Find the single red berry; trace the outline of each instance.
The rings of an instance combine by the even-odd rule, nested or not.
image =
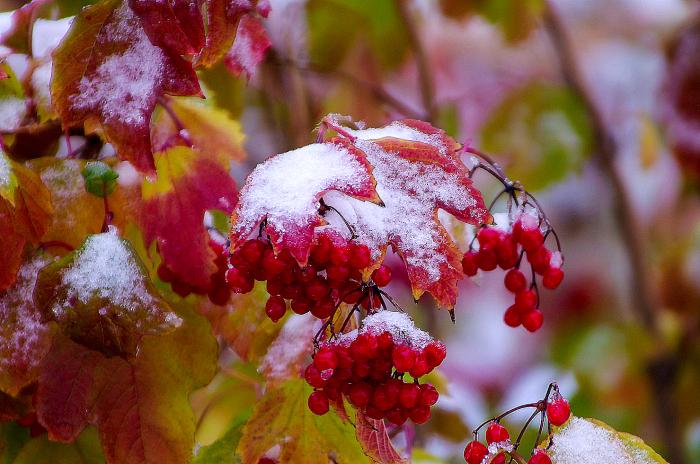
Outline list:
[[[429,384],[420,385],[420,404],[428,406],[432,406],[437,402],[439,398],[439,394],[433,385]]]
[[[489,444],[501,442],[509,439],[510,438],[508,430],[503,426],[496,422],[492,422],[489,426],[486,431],[486,439]]]
[[[332,265],[327,268],[326,273],[329,283],[333,287],[337,288],[341,287],[345,284],[348,279],[350,275],[350,266],[342,264],[340,265]]]
[[[479,268],[476,258],[477,254],[475,251],[470,251],[465,253],[462,260],[462,266],[464,274],[470,277],[475,276]]]
[[[311,302],[304,298],[298,298],[291,301],[291,308],[293,312],[300,315],[305,314],[309,312],[311,308]]]
[[[482,227],[477,234],[477,239],[480,245],[480,249],[494,249],[500,242],[502,237],[502,233],[497,229],[493,227]]]
[[[418,353],[415,358],[415,361],[412,368],[409,370],[409,374],[415,379],[419,378],[424,375],[430,372],[432,368],[428,363],[426,358],[423,353]]]
[[[386,413],[386,419],[390,422],[398,426],[404,424],[408,418],[408,412],[403,409],[395,408]]]
[[[233,292],[238,293],[247,293],[253,290],[254,283],[253,279],[249,276],[236,268],[232,267],[226,271],[225,279],[229,287]]]
[[[504,284],[507,289],[513,293],[517,293],[526,290],[527,285],[527,281],[525,275],[518,269],[510,269],[506,274],[504,278]]]
[[[336,307],[333,301],[330,297],[326,297],[321,300],[316,302],[311,309],[311,314],[316,317],[320,319],[324,319],[330,317]]]
[[[314,364],[311,364],[306,367],[304,374],[304,377],[308,384],[315,388],[321,388],[325,385],[326,381],[323,377],[320,371]]]
[[[211,302],[214,304],[223,306],[229,301],[230,297],[231,291],[229,287],[225,285],[216,285],[208,292],[208,296]]]
[[[374,283],[379,287],[383,287],[389,284],[391,280],[392,275],[391,270],[387,265],[382,265],[372,273],[371,277]]]
[[[519,326],[522,322],[522,318],[520,312],[516,306],[517,305],[511,305],[506,311],[504,315],[504,322],[509,326],[514,328]]]
[[[395,367],[398,372],[408,372],[413,366],[415,362],[416,357],[416,353],[410,347],[403,345],[399,346],[395,346],[392,351],[392,361]]]
[[[266,303],[265,308],[266,313],[269,318],[274,322],[276,322],[283,317],[286,311],[286,305],[283,298],[279,296],[270,296]]]
[[[519,257],[517,246],[517,242],[509,234],[497,245],[496,250],[498,261],[498,265],[504,270],[512,268],[516,265]]]
[[[276,279],[271,279],[273,280],[268,280],[266,283],[266,291],[271,295],[280,295],[284,286],[282,282]]]
[[[245,242],[242,246],[240,252],[242,257],[248,264],[252,265],[256,265],[260,262],[267,247],[264,241],[252,239]]]
[[[570,415],[570,406],[567,400],[559,395],[550,400],[547,406],[547,418],[551,425],[558,426],[563,425],[568,419]]]
[[[533,309],[525,314],[522,318],[522,324],[527,330],[531,332],[535,332],[540,329],[543,323],[543,313],[537,309]]]
[[[372,405],[377,408],[383,411],[387,411],[393,408],[396,404],[398,400],[397,395],[392,395],[386,383],[385,385],[380,385],[374,389],[372,400]]]
[[[364,379],[370,375],[371,367],[369,363],[360,361],[355,363],[352,367],[352,371],[353,375],[357,378]]]
[[[378,347],[377,339],[373,334],[364,333],[357,336],[350,346],[350,354],[355,361],[366,361],[374,357]]]
[[[268,248],[264,252],[261,262],[262,269],[263,269],[268,280],[280,274],[287,268],[287,264],[282,260],[275,255],[272,249]]]
[[[352,384],[349,391],[348,398],[352,404],[358,408],[363,408],[368,405],[372,397],[373,391],[372,387],[368,383],[364,382],[360,382],[358,383]]]
[[[444,344],[437,341],[433,341],[428,344],[424,349],[424,354],[429,365],[434,368],[440,365],[446,356],[446,348]]]
[[[158,268],[157,270],[157,274],[160,279],[164,282],[169,283],[173,281],[175,276],[173,274],[168,267],[161,263]]]
[[[541,449],[537,449],[527,462],[527,464],[552,464],[552,462],[545,450]]]
[[[385,416],[385,412],[371,405],[368,405],[365,410],[365,414],[369,417],[376,420],[380,420],[384,418]]]
[[[491,462],[491,464],[505,464],[506,460],[505,453],[501,453],[495,457]]]
[[[303,288],[299,285],[288,284],[282,287],[280,293],[280,297],[281,295],[284,299],[291,300],[297,299],[303,297]]]
[[[323,298],[329,293],[330,289],[325,279],[321,277],[316,277],[315,279],[308,283],[305,289],[306,296],[313,301],[317,301]]]
[[[536,228],[530,229],[523,229],[519,237],[519,241],[527,253],[535,252],[539,247],[543,244],[544,238],[540,230]]]
[[[337,367],[338,361],[335,352],[330,347],[324,346],[316,353],[313,359],[313,364],[321,371],[328,369],[333,369]]]
[[[329,262],[332,248],[333,248],[333,245],[329,238],[325,236],[321,236],[318,240],[318,243],[312,247],[310,257],[313,263],[320,267],[324,267]]]
[[[334,264],[338,265],[345,264],[349,261],[350,257],[350,250],[349,246],[343,245],[338,246],[334,246],[331,250],[330,255],[330,261]]]
[[[308,407],[314,414],[319,415],[323,415],[329,411],[329,399],[324,392],[319,391],[315,391],[309,396],[308,403]]]
[[[313,280],[317,275],[317,269],[313,265],[309,264],[304,268],[299,268],[296,272],[296,280],[302,283],[307,283]]]
[[[496,253],[493,249],[480,249],[477,255],[477,263],[479,268],[485,271],[489,271],[493,270],[497,267],[498,263],[498,259]]]
[[[532,266],[535,272],[539,274],[543,274],[549,268],[551,260],[552,254],[550,250],[546,246],[542,245],[533,252],[528,252],[528,260]]]
[[[477,441],[472,441],[466,445],[464,452],[464,458],[467,464],[481,464],[483,460],[488,454],[488,450],[486,446],[482,443]]]
[[[406,383],[401,386],[399,394],[399,403],[402,407],[406,409],[410,409],[414,407],[418,402],[421,395],[421,391],[420,386],[414,383]]]
[[[429,406],[419,406],[421,405],[415,407],[409,411],[409,416],[412,421],[416,424],[422,424],[426,422],[430,419],[431,414]]]
[[[367,267],[371,264],[371,254],[369,249],[366,245],[360,244],[353,244],[350,248],[350,256],[348,261],[351,267],[355,269],[363,269]]]
[[[387,332],[382,332],[377,338],[378,349],[382,351],[387,351],[393,349],[394,345],[393,339],[391,333]]]
[[[564,277],[564,271],[560,268],[556,268],[550,267],[544,272],[543,277],[543,287],[550,289],[554,289],[558,287],[562,281]]]
[[[518,292],[515,296],[515,305],[521,313],[526,313],[533,309],[535,309],[537,305],[537,294],[532,290],[523,290],[525,291]]]

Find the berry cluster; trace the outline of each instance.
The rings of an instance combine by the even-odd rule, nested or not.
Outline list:
[[[253,288],[255,280],[266,281],[266,288],[270,296],[265,306],[266,313],[270,319],[276,322],[284,316],[287,309],[286,300],[290,302],[291,310],[299,315],[309,312],[321,320],[330,317],[341,301],[350,304],[360,303],[365,309],[377,309],[381,300],[372,297],[371,293],[363,291],[362,276],[361,271],[370,266],[372,262],[370,251],[367,246],[348,241],[338,235],[324,233],[319,235],[311,250],[309,262],[305,267],[301,267],[288,251],[284,250],[276,255],[269,241],[261,238],[247,240],[230,255],[231,266],[226,272],[226,280],[231,290],[236,293],[249,293]],[[391,281],[391,269],[383,265],[371,273],[372,283],[378,287],[386,286]]]
[[[514,294],[514,304],[507,309],[504,315],[504,322],[511,327],[522,326],[530,332],[536,332],[543,324],[543,314],[539,308],[539,290],[535,278],[536,274],[542,275],[542,285],[548,289],[556,289],[564,277],[561,254],[558,250],[554,252],[545,245],[546,235],[541,232],[538,216],[525,211],[518,216],[509,230],[499,228],[492,226],[484,226],[478,232],[468,251],[463,257],[462,264],[464,273],[469,276],[475,276],[478,270],[491,271],[499,267],[507,271],[504,280],[505,287]],[[528,285],[528,279],[520,269],[524,255],[531,267],[531,280]],[[478,242],[478,249],[474,248]]]
[[[157,269],[157,273],[159,277],[163,282],[170,283],[173,291],[181,297],[184,298],[193,293],[201,295],[207,295],[212,303],[219,305],[225,305],[230,299],[231,292],[225,281],[225,274],[227,270],[227,262],[225,248],[223,244],[213,240],[209,240],[209,246],[216,255],[215,262],[218,270],[210,277],[210,283],[205,287],[196,287],[179,280],[165,264],[161,263]]]
[[[364,318],[362,329],[341,336],[331,342],[324,343],[315,354],[312,363],[305,369],[304,378],[316,390],[309,396],[308,405],[311,411],[321,416],[329,410],[329,401],[338,401],[342,394],[356,408],[372,419],[386,419],[397,426],[410,419],[417,424],[425,423],[430,417],[430,407],[437,402],[439,395],[434,386],[428,383],[420,383],[419,379],[441,364],[446,355],[445,346],[414,326],[410,318],[403,313],[384,310]],[[403,377],[406,372],[413,378],[413,382],[404,382]]]
[[[525,429],[538,412],[546,415],[549,425],[562,426],[569,418],[571,413],[568,401],[560,395],[556,384],[551,384],[544,399],[535,403],[527,404],[513,408],[505,413],[491,420],[481,424],[474,432],[475,440],[467,444],[464,451],[464,458],[467,464],[481,464],[489,457],[491,463],[500,464],[506,464],[506,454],[514,455],[519,445],[519,441]],[[524,426],[515,443],[511,443],[509,431],[498,422],[508,415],[523,408],[536,408],[535,412]],[[551,460],[548,455],[546,449],[536,448],[527,462],[531,464],[551,464]],[[485,435],[488,446],[478,440],[478,430],[488,424]],[[539,443],[540,438],[539,433],[535,443]]]

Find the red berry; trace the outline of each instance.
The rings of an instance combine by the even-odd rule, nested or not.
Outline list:
[[[306,367],[304,374],[304,377],[308,384],[315,388],[321,388],[325,385],[326,381],[321,374],[320,370],[313,364],[311,364]]]
[[[471,441],[473,442],[468,443],[464,451],[464,458],[467,464],[480,464],[483,460],[488,454],[488,450],[486,446],[480,442],[476,441]]]
[[[541,246],[544,240],[543,236],[539,229],[535,228],[530,229],[523,229],[519,237],[519,241],[525,250],[525,251],[529,253],[534,252]]]
[[[420,386],[414,383],[406,383],[401,386],[399,394],[399,404],[406,409],[410,409],[414,407],[418,402],[421,395],[421,391]]]
[[[350,275],[350,267],[346,265],[332,265],[327,268],[326,272],[328,280],[331,286],[336,288],[341,287],[345,284],[348,279]]]
[[[315,391],[309,396],[308,403],[308,407],[314,414],[318,415],[322,415],[328,412],[329,408],[329,399],[324,392],[319,391]]]
[[[522,318],[520,312],[516,306],[517,305],[511,305],[506,311],[504,315],[504,322],[509,326],[514,328],[519,326],[522,322]]]
[[[543,323],[543,313],[537,309],[533,309],[525,314],[522,318],[522,324],[527,330],[531,332],[535,332],[540,329]]]
[[[236,293],[247,293],[253,290],[254,283],[253,279],[249,276],[236,268],[232,267],[226,271],[225,279],[229,286],[232,291]]]
[[[498,260],[498,264],[503,270],[513,268],[518,261],[519,255],[516,241],[511,236],[507,236],[497,245],[496,250]]]
[[[533,309],[535,309],[537,305],[537,294],[532,290],[527,290],[519,292],[515,295],[515,305],[521,313],[526,313]]]
[[[393,395],[389,388],[387,384],[377,386],[373,392],[372,401],[372,405],[377,408],[383,411],[387,411],[394,407],[398,400],[397,395]]]
[[[316,302],[314,306],[311,309],[312,315],[320,319],[324,319],[330,317],[336,307],[333,301],[330,297],[326,297],[321,300]]]
[[[176,280],[171,283],[172,289],[176,294],[183,298],[187,297],[192,292],[193,288],[186,283],[181,281]]]
[[[398,408],[391,409],[386,415],[386,419],[390,422],[396,425],[401,425],[407,421],[408,417],[408,412],[402,409]]]
[[[367,267],[371,264],[371,254],[369,248],[365,245],[361,245],[353,244],[350,249],[350,253],[349,262],[350,266],[356,269],[363,269]]]
[[[429,384],[424,384],[420,386],[420,403],[426,406],[432,406],[437,402],[439,398],[439,394],[433,385]]]
[[[379,287],[383,287],[389,284],[391,280],[392,275],[391,270],[387,265],[382,265],[372,273],[371,277],[375,284]]]
[[[393,340],[391,333],[387,332],[382,332],[377,338],[378,349],[384,351],[388,350],[393,349],[394,345]]]
[[[491,464],[505,464],[506,459],[504,453],[501,453],[495,457],[491,462]]]
[[[500,424],[496,422],[492,422],[489,426],[486,431],[486,439],[489,444],[501,442],[510,439],[509,433],[505,427]]]
[[[265,310],[268,317],[274,322],[276,322],[283,317],[286,311],[286,305],[283,298],[279,296],[270,296],[266,303]]]
[[[312,246],[310,257],[314,264],[318,265],[320,267],[324,267],[328,263],[333,245],[331,241],[326,236],[322,236],[318,238],[318,242],[313,248]]]
[[[313,364],[321,371],[329,369],[333,369],[337,367],[338,361],[335,352],[331,348],[327,347],[322,347],[315,355],[313,359]]]
[[[557,288],[562,281],[564,277],[564,271],[560,268],[554,268],[550,267],[544,272],[543,277],[543,286],[549,289],[553,289]]]
[[[267,292],[271,295],[280,295],[284,286],[282,282],[276,279],[272,279],[274,280],[268,280],[266,283],[266,288]]]
[[[426,346],[424,350],[424,354],[429,365],[434,368],[440,365],[446,356],[446,349],[444,344],[437,341],[433,341]]]
[[[291,301],[291,308],[294,313],[302,315],[303,314],[308,313],[311,308],[311,303],[309,300],[302,298],[298,298]]]
[[[157,274],[160,279],[164,282],[169,283],[173,281],[175,276],[173,274],[168,267],[161,263],[158,268],[157,270]]]
[[[480,249],[476,257],[476,260],[479,268],[485,271],[489,271],[493,270],[497,267],[498,263],[498,259],[496,253],[493,249]]]
[[[317,277],[312,281],[308,283],[305,289],[306,294],[308,298],[314,301],[318,301],[324,297],[329,293],[330,289],[326,281],[321,277]]]
[[[423,353],[419,353],[416,357],[412,368],[409,370],[409,374],[414,378],[418,378],[430,372],[433,368],[429,365],[425,356]]]
[[[412,421],[416,424],[422,424],[426,422],[430,419],[431,414],[429,406],[417,406],[409,411],[409,416]]]
[[[261,261],[261,265],[264,272],[268,280],[282,273],[287,268],[287,264],[282,260],[274,254],[273,249],[267,248],[264,252],[263,257]]]
[[[349,391],[348,397],[351,403],[358,408],[363,408],[368,405],[372,397],[373,391],[371,386],[367,383],[363,382],[359,382],[352,385]]]
[[[552,462],[545,450],[541,449],[537,449],[527,462],[527,464],[552,464]]]
[[[384,418],[385,416],[385,412],[371,405],[368,405],[365,410],[365,414],[369,417],[373,419],[380,420]]]
[[[231,293],[230,288],[224,285],[216,285],[208,292],[208,296],[211,302],[217,305],[225,305],[229,301]]]
[[[416,358],[416,354],[410,347],[401,345],[403,346],[395,346],[392,352],[392,361],[395,367],[398,372],[407,372],[413,367]]]
[[[350,354],[355,361],[366,361],[373,358],[378,347],[378,343],[376,337],[370,334],[365,333],[357,336],[350,346]]]
[[[551,252],[546,246],[542,245],[533,252],[528,252],[528,260],[532,266],[535,272],[539,274],[543,274],[549,267],[551,259]]]
[[[297,285],[286,285],[281,288],[280,295],[285,299],[292,300],[297,299],[302,297],[303,290],[301,286]]]
[[[526,276],[518,269],[510,269],[506,274],[504,280],[505,287],[510,291],[514,293],[517,293],[525,290],[527,286]]]
[[[267,246],[262,240],[253,239],[245,242],[242,246],[240,250],[241,256],[248,264],[253,265],[257,265],[262,258]]]
[[[558,426],[563,425],[568,419],[570,415],[570,406],[567,400],[559,395],[553,398],[547,405],[547,418],[551,425]]]
[[[369,376],[371,369],[370,363],[364,362],[356,362],[352,367],[352,372],[355,377],[360,378],[365,378]]]
[[[342,246],[336,246],[331,249],[330,256],[330,261],[334,264],[338,265],[347,263],[350,258],[350,250],[349,246],[340,245]]]
[[[477,239],[480,245],[480,249],[493,249],[500,243],[502,235],[500,231],[495,228],[491,227],[482,227],[477,234]]]
[[[296,277],[299,282],[303,283],[307,283],[313,280],[317,275],[317,269],[313,265],[309,264],[307,267],[298,269],[296,272]]]
[[[474,276],[477,272],[479,267],[476,259],[477,253],[473,251],[468,251],[470,252],[465,253],[462,260],[462,266],[464,274],[470,277]]]

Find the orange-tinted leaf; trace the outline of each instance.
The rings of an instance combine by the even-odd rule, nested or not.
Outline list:
[[[352,146],[350,142],[340,139],[335,139],[328,142],[312,144],[292,151],[276,155],[258,165],[248,177],[240,195],[240,200],[232,216],[231,244],[234,249],[249,237],[262,221],[266,221],[266,229],[276,253],[286,248],[302,265],[306,263],[316,227],[326,223],[318,212],[321,197],[327,192],[336,191],[361,200],[379,202],[371,167],[362,151]]]
[[[15,284],[4,292],[0,292],[0,391],[15,396],[21,388],[35,380],[38,373],[38,365],[50,348],[51,342],[51,330],[41,322],[41,314],[36,307],[32,297],[39,270],[51,261],[48,257],[39,255],[24,262],[19,271]]]
[[[153,174],[155,168],[151,147],[149,127],[152,113],[158,98],[164,95],[199,95],[200,89],[196,75],[190,63],[178,56],[151,43],[138,18],[126,3],[115,0],[104,0],[82,11],[75,19],[67,35],[54,53],[52,88],[52,99],[65,127],[86,123],[90,126],[100,123],[108,140],[115,146],[118,156],[131,162],[139,170]]]
[[[86,346],[110,355],[134,355],[143,336],[171,331],[180,325],[182,321],[162,299],[151,282],[141,262],[129,243],[117,236],[113,228],[108,232],[89,236],[82,247],[44,268],[39,275],[35,289],[34,298],[46,321],[54,320],[68,337]]]
[[[387,432],[385,424],[383,420],[378,420],[367,417],[363,412],[358,411],[356,417],[356,435],[359,442],[365,452],[372,460],[375,464],[404,464],[407,462],[394,447],[392,442]]]
[[[139,220],[147,246],[156,240],[164,263],[179,279],[195,287],[206,288],[210,285],[210,278],[217,270],[214,260],[215,256],[208,244],[209,236],[204,226],[204,213],[211,208],[230,212],[236,203],[237,193],[234,181],[229,173],[229,162],[221,162],[188,147],[177,146],[156,154],[157,178],[154,182],[147,180],[142,185],[143,200],[139,214]]]
[[[456,301],[458,280],[462,278],[461,254],[438,218],[438,210],[442,209],[464,222],[477,225],[491,221],[479,190],[472,186],[468,171],[456,151],[458,144],[443,132],[423,122],[410,120],[395,122],[383,128],[360,130],[346,129],[355,146],[366,154],[377,182],[377,192],[384,203],[384,207],[328,194],[323,200],[343,212],[348,220],[355,225],[361,243],[365,243],[372,250],[374,259],[380,260],[389,243],[402,258],[406,266],[414,297],[418,299],[425,291],[431,292],[441,307],[452,308]],[[328,215],[328,219],[340,232],[347,233],[346,228],[336,215]]]
[[[244,15],[239,22],[237,33],[233,45],[226,55],[224,61],[226,66],[235,76],[239,76],[244,72],[248,80],[254,74],[257,66],[264,58],[267,51],[272,45],[261,20],[251,15]]]
[[[140,18],[144,29],[152,43],[177,55],[194,55],[200,51],[204,43],[204,25],[199,2],[184,0],[170,0],[166,1],[148,0],[129,0],[129,6]]]
[[[41,424],[49,430],[49,439],[68,442],[74,440],[87,424],[97,425],[107,464],[184,464],[189,462],[194,444],[195,419],[188,401],[189,393],[210,381],[214,374],[216,365],[217,346],[206,323],[196,316],[179,314],[186,322],[181,328],[169,334],[145,337],[136,356],[128,361],[118,357],[110,358],[64,338],[56,341],[41,367],[37,393],[37,415]]]

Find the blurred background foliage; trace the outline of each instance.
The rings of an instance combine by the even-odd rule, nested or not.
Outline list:
[[[222,64],[200,73],[208,100],[242,122],[249,158],[232,172],[240,182],[261,159],[313,141],[315,124],[328,112],[347,114],[372,126],[405,117],[429,120],[460,140],[491,153],[511,177],[536,194],[559,233],[564,247],[566,278],[561,288],[544,298],[545,328],[535,335],[506,327],[500,318],[509,301],[499,273],[463,282],[454,325],[426,299],[414,305],[404,277],[395,280],[393,292],[419,323],[447,343],[448,356],[437,381],[443,393],[432,421],[416,429],[413,463],[458,463],[470,430],[483,420],[507,408],[540,398],[549,381],[558,380],[576,415],[601,419],[615,428],[641,436],[672,463],[700,462],[700,57],[700,5],[691,0],[371,0],[271,0],[271,14],[265,24],[274,46],[250,82],[232,77]],[[193,400],[199,421],[197,441],[207,446],[228,433],[232,438],[260,392],[262,381],[255,364],[269,342],[279,330],[263,316],[261,292],[252,292],[242,304],[248,312],[228,313],[204,308],[220,337],[234,348],[222,350],[220,374],[206,389],[197,392]],[[60,17],[75,14],[86,1],[59,0]],[[564,28],[575,70],[562,54],[556,28]],[[477,176],[488,202],[498,187]],[[64,454],[84,445],[90,451],[92,429]],[[242,339],[243,327],[257,326],[254,339]],[[16,8],[21,3],[1,1],[3,11]],[[585,95],[571,78],[572,72],[584,83]],[[639,303],[652,307],[651,320]],[[604,135],[615,141],[612,152]],[[512,425],[526,418],[514,415]],[[21,433],[8,427],[2,433]]]

